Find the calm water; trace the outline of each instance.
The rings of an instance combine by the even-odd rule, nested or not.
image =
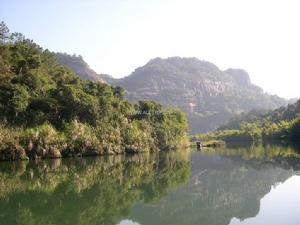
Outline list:
[[[136,155],[129,157],[120,156],[93,158],[53,160],[48,160],[33,162],[0,162],[0,224],[6,225],[15,224],[30,224],[43,225],[65,224],[135,225],[256,225],[260,224],[285,225],[299,225],[300,217],[300,154],[291,148],[275,146],[257,146],[245,148],[229,148],[216,152],[194,152],[184,151],[175,153]]]

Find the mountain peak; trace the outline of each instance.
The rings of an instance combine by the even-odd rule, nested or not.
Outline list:
[[[219,70],[217,66],[212,63],[202,60],[199,59],[195,57],[186,57],[172,56],[174,57],[163,58],[157,57],[150,60],[145,66],[150,65],[156,64],[157,65],[162,64],[166,64],[177,67],[179,69],[185,70],[189,71],[194,72],[198,71],[199,69],[203,69],[204,67],[215,70]]]
[[[250,76],[249,76],[248,72],[243,69],[236,69],[230,68],[224,71],[224,72],[232,76],[233,79],[240,85],[247,86],[251,84]]]
[[[73,70],[81,79],[86,80],[90,80],[106,83],[106,82],[101,75],[98,75],[95,71],[91,69],[87,63],[83,60],[82,56],[78,55],[70,55],[66,53],[56,53],[57,56],[59,61],[61,64],[66,66]]]

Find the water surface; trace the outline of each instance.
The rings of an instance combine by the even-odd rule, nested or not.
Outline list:
[[[292,148],[281,146],[255,146],[253,147],[229,148],[218,151],[193,152],[187,151],[153,154],[144,154],[127,157],[121,156],[100,157],[77,159],[64,159],[23,162],[1,162],[0,167],[0,224],[6,225],[13,224],[92,224],[115,225],[222,225],[295,224],[299,224],[300,218],[298,207],[300,200],[300,154]]]

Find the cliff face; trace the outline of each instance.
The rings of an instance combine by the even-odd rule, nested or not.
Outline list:
[[[208,131],[216,128],[227,121],[233,115],[240,112],[247,111],[255,108],[274,109],[286,104],[286,100],[272,95],[265,94],[261,88],[251,83],[248,73],[240,69],[229,69],[225,71],[221,71],[218,67],[211,63],[193,58],[187,58],[174,57],[165,59],[157,58],[149,61],[146,65],[135,70],[130,76],[117,80],[115,84],[124,87],[127,91],[127,98],[132,101],[137,101],[141,99],[149,99],[154,100],[164,105],[176,106],[182,109],[188,116],[192,133]]]
[[[114,79],[110,76],[104,75],[97,75],[102,81],[125,88],[128,100],[135,102],[144,99],[154,100],[164,105],[173,106],[180,108],[187,114],[190,125],[191,133],[203,132],[215,129],[224,123],[235,114],[253,109],[274,109],[287,104],[287,101],[276,96],[265,94],[261,88],[251,83],[248,73],[241,69],[230,69],[222,71],[214,64],[194,58],[188,58],[173,57],[165,59],[159,58],[152,59],[145,65],[136,69],[131,75],[121,79]],[[95,76],[84,76],[80,69],[76,66],[69,62],[61,61],[61,63],[65,64],[74,70],[84,79],[90,79],[95,80]]]

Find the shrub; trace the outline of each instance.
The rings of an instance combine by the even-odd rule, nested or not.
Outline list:
[[[156,151],[158,150],[156,146],[155,147],[155,142],[152,136],[152,130],[153,128],[147,123],[145,121],[135,120],[126,128],[123,131],[123,137],[125,146],[125,150],[127,153]]]
[[[56,158],[57,157],[61,157],[61,153],[66,147],[65,140],[55,128],[51,125],[47,123],[34,128],[26,129],[21,136],[21,142],[25,148],[27,155],[31,158],[39,158],[52,157]]]
[[[97,137],[93,128],[87,124],[81,123],[76,120],[75,120],[68,124],[66,125],[65,132],[66,137],[67,141],[67,148],[63,153],[63,154],[68,155],[96,155],[103,154],[103,149]]]
[[[296,142],[299,142],[300,140],[300,115],[298,115],[292,122],[291,127],[290,125],[289,133],[290,139]]]
[[[9,128],[2,123],[0,123],[0,160],[24,160],[29,158],[26,155],[25,151],[19,144],[18,136],[17,135],[15,131],[10,128]]]

